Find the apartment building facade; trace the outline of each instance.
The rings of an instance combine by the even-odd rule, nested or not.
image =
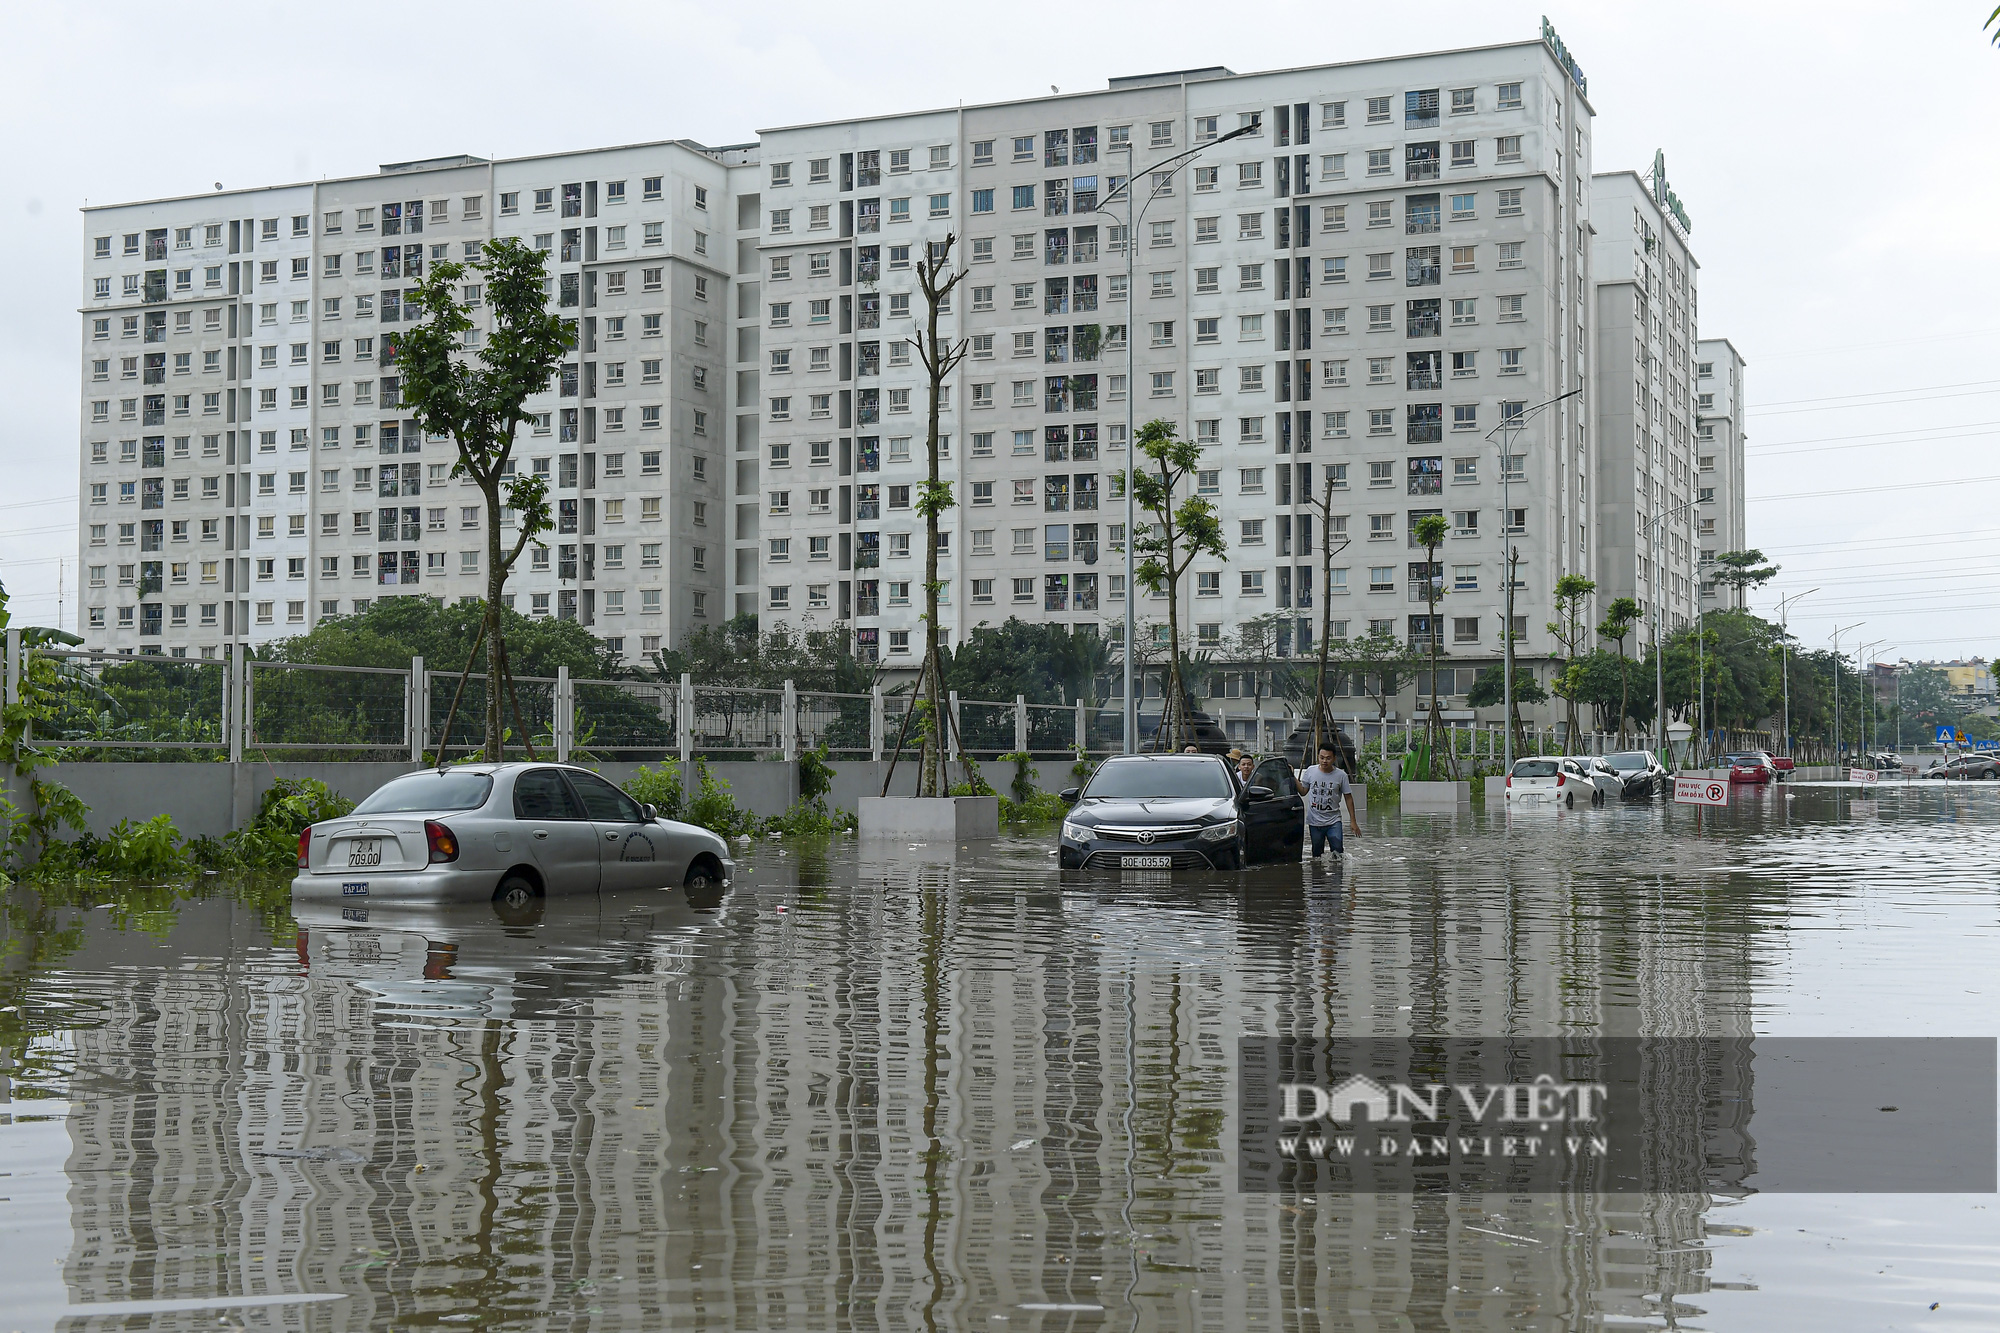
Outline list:
[[[1328,599],[1334,635],[1428,636],[1427,582],[1441,577],[1440,636],[1449,654],[1493,656],[1499,644],[1503,534],[1521,549],[1516,625],[1536,650],[1554,578],[1589,561],[1589,502],[1569,498],[1588,471],[1563,443],[1585,439],[1575,399],[1530,419],[1504,451],[1491,435],[1502,419],[1578,387],[1587,375],[1589,102],[1544,45],[1532,44],[1242,76],[1215,69],[1112,81],[1105,91],[763,132],[759,212],[757,357],[739,370],[761,378],[762,421],[738,432],[739,513],[771,527],[737,549],[740,609],[777,621],[852,620],[863,656],[910,662],[921,638],[923,526],[913,501],[925,471],[926,381],[910,340],[926,315],[913,268],[948,233],[966,275],[940,328],[968,348],[944,395],[942,470],[958,502],[940,531],[941,617],[952,638],[1012,616],[1117,633],[1124,609],[1122,472],[1128,465],[1128,422],[1166,418],[1204,450],[1194,488],[1220,506],[1229,553],[1189,571],[1180,618],[1198,648],[1224,646],[1243,622],[1269,618],[1283,652],[1309,650]],[[1453,531],[1432,570],[1410,534],[1423,514],[1445,513]],[[1141,635],[1165,633],[1164,602],[1141,593]],[[1139,178],[1129,266],[1122,183]],[[1324,589],[1320,543],[1339,545]]]
[[[85,210],[80,560],[85,575],[80,630],[92,648],[213,657],[224,643],[268,643],[395,594],[471,599],[486,593],[483,502],[476,487],[452,474],[457,448],[407,418],[391,353],[396,331],[418,317],[413,290],[431,264],[472,258],[495,236],[550,252],[550,303],[577,323],[578,342],[516,438],[517,468],[547,475],[556,528],[519,565],[509,598],[523,613],[578,618],[616,650],[635,654],[670,643],[709,616],[726,615],[724,431],[731,161],[748,153],[671,142],[495,162],[462,157],[386,166],[376,175]],[[491,323],[474,272],[463,287],[476,321],[467,348],[478,349]]]
[[[1697,477],[1695,499],[1697,563],[1703,609],[1746,609],[1744,590],[1711,583],[1716,555],[1749,549],[1745,499],[1746,419],[1746,361],[1727,338],[1707,338],[1697,342],[1695,387]]]
[[[1188,571],[1179,618],[1193,647],[1226,651],[1245,623],[1263,623],[1282,654],[1311,651],[1325,616],[1335,637],[1438,638],[1454,699],[1501,650],[1507,551],[1517,556],[1513,627],[1526,662],[1546,656],[1556,579],[1586,572],[1610,595],[1650,596],[1648,523],[1663,510],[1688,520],[1667,533],[1670,624],[1692,613],[1691,396],[1695,269],[1685,241],[1634,177],[1591,176],[1591,107],[1574,66],[1540,41],[1246,75],[1218,68],[1112,80],[1104,91],[768,130],[751,146],[716,149],[681,140],[496,162],[463,157],[387,166],[376,175],[87,210],[83,292],[82,631],[92,647],[189,655],[290,636],[388,595],[477,598],[486,590],[479,493],[450,475],[455,449],[407,419],[389,350],[425,267],[506,235],[551,252],[550,301],[578,323],[578,349],[530,406],[517,464],[548,475],[557,524],[509,585],[516,610],[577,619],[628,658],[673,645],[694,628],[748,612],[768,626],[849,626],[861,657],[914,667],[923,602],[920,516],[928,390],[912,336],[926,314],[914,269],[947,236],[963,277],[939,326],[968,352],[943,388],[942,469],[956,496],[938,543],[946,639],[1016,616],[1114,636],[1122,629],[1128,425],[1163,417],[1202,447],[1194,488],[1219,506],[1229,551]],[[1444,515],[1450,532],[1433,565],[1413,537],[1425,515]],[[1141,637],[1165,636],[1164,600],[1140,591]],[[1136,174],[1131,242],[1122,185]]]
[[[1620,596],[1638,601],[1651,639],[1656,610],[1661,633],[1669,633],[1695,617],[1697,506],[1695,502],[1694,393],[1698,268],[1681,222],[1648,182],[1629,170],[1593,177],[1597,371],[1593,387],[1599,543],[1595,571],[1599,607]]]

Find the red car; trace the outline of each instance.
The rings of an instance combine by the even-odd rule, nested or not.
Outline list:
[[[1795,771],[1795,762],[1790,756],[1776,756],[1765,752],[1766,756],[1774,770],[1777,782],[1787,781],[1792,777]]]
[[[1729,769],[1729,780],[1733,783],[1749,783],[1769,784],[1775,780],[1777,772],[1769,755],[1762,752],[1740,752],[1723,756],[1722,764]]]

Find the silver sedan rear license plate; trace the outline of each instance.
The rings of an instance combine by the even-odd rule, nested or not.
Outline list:
[[[1172,857],[1165,855],[1124,855],[1121,859],[1121,868],[1148,869],[1172,868]]]
[[[379,839],[357,839],[349,843],[347,866],[351,868],[380,866],[382,857]]]

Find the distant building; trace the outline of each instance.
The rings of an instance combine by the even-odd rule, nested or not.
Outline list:
[[[1704,609],[1744,609],[1744,590],[1710,584],[1717,554],[1749,549],[1745,513],[1745,360],[1727,338],[1709,338],[1697,342],[1695,394],[1696,451],[1695,532],[1698,551],[1697,569]]]

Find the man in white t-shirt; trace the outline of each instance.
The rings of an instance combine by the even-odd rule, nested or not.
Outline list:
[[[1318,752],[1318,764],[1302,771],[1299,780],[1306,797],[1306,821],[1312,844],[1311,855],[1320,857],[1329,840],[1336,856],[1344,853],[1344,840],[1340,804],[1345,799],[1348,819],[1358,827],[1350,782],[1347,773],[1337,765],[1336,750],[1330,745],[1322,745]]]

